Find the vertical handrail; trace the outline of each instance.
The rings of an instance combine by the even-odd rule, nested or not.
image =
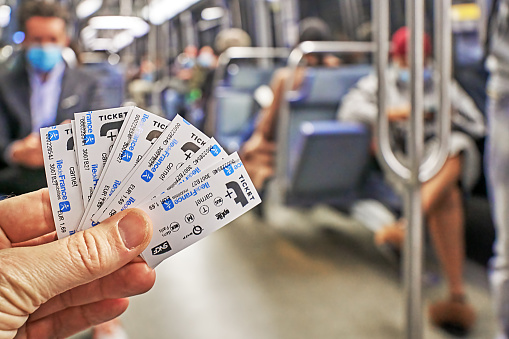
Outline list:
[[[378,156],[385,170],[403,182],[405,187],[405,199],[404,214],[408,222],[404,253],[404,266],[406,309],[406,338],[421,339],[423,335],[422,320],[422,274],[423,244],[421,184],[435,175],[442,167],[447,157],[449,147],[450,127],[450,92],[451,58],[450,1],[435,1],[435,20],[437,41],[436,46],[440,85],[438,131],[438,147],[434,148],[426,160],[422,162],[424,145],[423,132],[423,70],[424,0],[406,0],[407,25],[411,32],[409,47],[411,99],[410,131],[408,140],[409,158],[409,166],[402,164],[396,157],[391,148],[389,136],[389,124],[386,107],[386,73],[388,53],[389,4],[388,0],[372,1],[377,44],[378,98],[378,124],[377,128]]]
[[[389,0],[376,0],[372,2],[372,10],[375,30],[375,40],[377,48],[375,58],[378,83],[378,111],[377,128],[375,132],[378,148],[377,157],[384,170],[391,173],[396,177],[401,178],[406,181],[410,179],[410,169],[408,168],[397,159],[391,147],[389,133],[389,122],[386,107],[386,90],[388,62],[389,48]]]
[[[423,75],[424,67],[424,15],[425,11],[424,0],[406,0],[406,7],[407,25],[410,30],[409,51],[411,104],[410,131],[407,141],[409,152],[408,152],[411,176],[406,186],[405,213],[408,224],[406,234],[404,264],[405,277],[404,284],[406,296],[406,307],[407,313],[406,332],[407,338],[421,339],[423,335],[422,302],[423,238],[423,214],[422,207],[421,182],[419,177],[421,164],[423,158],[424,140],[424,131],[423,126],[424,116],[423,105],[424,83]]]
[[[435,32],[441,32],[435,35],[435,52],[437,64],[437,72],[440,78],[439,87],[439,96],[437,113],[438,115],[438,134],[439,145],[436,152],[433,152],[422,166],[420,175],[422,183],[429,180],[441,169],[446,160],[448,155],[451,131],[450,127],[451,123],[451,90],[452,68],[452,39],[451,16],[452,0],[434,1]]]

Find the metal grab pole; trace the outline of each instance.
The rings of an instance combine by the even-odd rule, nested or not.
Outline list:
[[[405,199],[404,214],[408,222],[404,255],[404,268],[406,307],[406,337],[410,339],[421,339],[423,335],[422,316],[422,277],[423,243],[421,184],[435,175],[442,167],[448,155],[450,130],[450,81],[451,73],[450,0],[440,1],[440,8],[435,0],[435,10],[436,27],[439,31],[436,45],[439,65],[440,81],[438,145],[423,163],[423,68],[424,0],[406,0],[407,25],[411,31],[409,60],[411,68],[411,105],[410,130],[408,143],[409,153],[409,167],[402,164],[395,156],[391,148],[389,137],[389,123],[386,108],[386,73],[388,53],[389,4],[387,0],[373,1],[377,46],[377,68],[379,85],[378,98],[379,109],[377,130],[378,156],[385,171],[392,173],[405,184]]]
[[[421,283],[422,271],[422,219],[421,196],[419,176],[423,145],[422,113],[422,65],[422,35],[423,31],[413,29],[410,44],[411,82],[412,98],[411,127],[409,144],[410,166],[406,166],[397,159],[391,148],[389,134],[389,124],[386,99],[386,72],[388,64],[389,44],[389,4],[388,0],[373,1],[373,10],[376,25],[377,55],[376,59],[378,79],[378,112],[377,141],[379,145],[377,155],[386,172],[390,172],[405,184],[404,203],[404,215],[408,223],[404,251],[404,277],[406,322],[405,327],[406,339],[422,339],[422,287]],[[410,18],[414,16],[420,0],[415,0],[415,6],[407,7]],[[420,36],[420,42],[415,40],[416,36]],[[412,18],[409,23],[417,24]],[[418,56],[419,52],[418,45],[420,46],[420,57]]]
[[[424,0],[407,0],[407,25],[411,32],[409,44],[410,83],[411,99],[410,133],[407,142],[409,146],[409,158],[411,174],[410,179],[406,185],[405,215],[408,223],[406,236],[404,261],[405,279],[406,307],[408,315],[406,333],[408,338],[421,339],[423,334],[422,321],[422,283],[423,249],[423,218],[420,173],[420,167],[423,156],[424,142],[424,134],[423,123],[424,119],[423,104],[423,93],[424,89],[423,82],[424,50],[423,46],[424,24]]]

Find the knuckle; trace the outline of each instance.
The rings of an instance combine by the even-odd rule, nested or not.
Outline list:
[[[74,236],[69,238],[68,246],[68,250],[75,265],[84,269],[89,275],[94,276],[101,273],[106,265],[106,261],[108,254],[107,246],[103,245],[99,238],[93,232],[85,231],[83,232],[79,232]]]

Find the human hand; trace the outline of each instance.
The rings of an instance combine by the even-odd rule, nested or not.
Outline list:
[[[410,117],[411,111],[411,107],[408,105],[404,105],[406,106],[392,107],[387,110],[387,113],[389,121],[399,121],[406,120]]]
[[[267,140],[261,132],[255,132],[252,136],[242,147],[239,153],[242,161],[246,169],[250,176],[253,183],[257,189],[261,189],[267,179],[274,175],[274,164],[275,160],[276,144],[272,141]]]
[[[41,338],[66,337],[92,326],[115,318],[126,310],[128,303],[127,297],[148,291],[155,282],[155,272],[137,257],[150,241],[152,232],[152,223],[141,210],[131,209],[121,212],[95,227],[55,242],[55,228],[50,207],[49,195],[46,188],[38,191],[5,200],[0,203],[0,338]]]
[[[42,168],[44,163],[42,149],[42,145],[39,133],[32,133],[23,139],[13,142],[11,146],[11,158],[12,162],[31,168]]]

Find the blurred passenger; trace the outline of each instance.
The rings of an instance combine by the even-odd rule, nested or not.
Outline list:
[[[145,109],[149,109],[150,103],[150,97],[154,85],[156,70],[154,63],[146,55],[140,60],[140,65],[134,77],[130,82],[128,86],[129,95],[138,107]]]
[[[490,263],[490,278],[496,314],[498,321],[498,334],[497,339],[509,339],[509,333],[509,198],[509,47],[509,0],[492,1],[492,9],[487,16],[489,19],[487,23],[487,39],[486,43],[489,55],[486,62],[490,75],[487,87],[488,101],[488,136],[486,146],[486,162],[488,191],[492,210],[492,215],[496,230],[496,237],[494,249],[494,257]],[[487,6],[487,1],[481,3]]]
[[[449,156],[440,172],[422,185],[422,206],[433,243],[447,280],[449,296],[443,301],[433,303],[429,310],[432,323],[445,329],[454,328],[459,331],[468,332],[475,322],[475,312],[466,300],[463,278],[464,246],[464,215],[462,197],[462,190],[468,191],[479,177],[480,157],[473,139],[484,135],[485,128],[482,113],[478,110],[473,101],[457,84],[452,82],[452,132]],[[408,118],[411,112],[408,60],[408,41],[409,31],[404,27],[394,33],[392,40],[391,66],[388,71],[387,84],[387,110],[392,136],[391,143],[398,157],[404,161],[405,148],[409,126]],[[378,114],[377,99],[377,77],[373,74],[360,80],[356,86],[345,97],[339,112],[339,118],[344,121],[362,122],[374,128]],[[434,126],[437,110],[438,89],[431,61],[431,43],[427,34],[424,38],[425,64],[424,79],[425,137],[428,141],[435,135]],[[401,219],[395,223],[384,227],[375,233],[375,240],[378,245],[387,244],[401,249],[406,229],[406,221]],[[435,145],[427,143],[426,153]],[[394,178],[386,178],[394,184]]]
[[[230,28],[220,31],[216,37],[214,43],[214,47],[217,54],[219,56],[229,48],[232,47],[251,47],[251,39],[248,33],[241,29],[237,28]]]
[[[43,168],[43,161],[39,128],[57,124],[67,119],[72,119],[75,112],[97,109],[102,107],[97,81],[83,71],[69,67],[64,60],[62,52],[69,46],[70,39],[67,33],[68,13],[56,3],[41,1],[24,2],[20,9],[19,24],[24,33],[23,52],[8,69],[2,70],[0,86],[0,193],[9,194],[20,194],[47,186]]]
[[[186,101],[190,111],[189,113],[188,120],[194,125],[201,129],[203,128],[205,116],[205,112],[212,89],[214,76],[214,71],[217,65],[217,58],[211,46],[203,46],[199,51],[194,67],[192,69],[192,74],[189,82],[190,90]]]
[[[274,173],[275,152],[276,146],[275,141],[280,103],[283,98],[285,84],[288,79],[293,76],[294,82],[292,86],[292,90],[297,90],[303,82],[306,74],[306,67],[298,67],[294,75],[292,75],[291,70],[284,68],[276,72],[272,80],[271,87],[274,97],[271,104],[261,112],[259,120],[252,135],[242,147],[240,153],[244,164],[252,179],[254,184],[258,189],[262,189],[265,183]],[[330,31],[328,26],[319,18],[306,18],[301,21],[299,25],[299,42],[310,41],[326,41],[330,39]],[[311,53],[304,56],[305,66],[336,66],[340,64],[339,60],[333,56],[315,53]]]
[[[187,118],[189,110],[186,100],[191,91],[190,82],[193,76],[193,70],[196,64],[196,60],[198,53],[197,47],[193,45],[189,45],[185,47],[183,52],[177,56],[171,68],[171,76],[168,87],[163,94],[163,110],[166,118],[173,119],[177,113]]]

